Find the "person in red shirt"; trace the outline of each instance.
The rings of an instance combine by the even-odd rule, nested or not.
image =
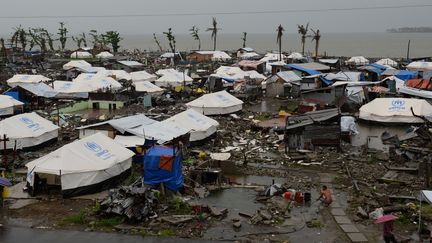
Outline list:
[[[332,202],[332,196],[331,191],[326,187],[328,186],[323,185],[320,193],[320,197],[319,199],[325,206],[329,206]]]

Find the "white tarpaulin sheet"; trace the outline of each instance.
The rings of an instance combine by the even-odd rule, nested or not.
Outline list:
[[[155,81],[155,84],[160,87],[176,87],[181,86],[184,84],[188,85],[192,84],[193,80],[193,79],[184,73],[175,71],[177,72],[168,72],[166,73],[161,77]]]
[[[389,58],[383,58],[385,59],[380,59],[380,60],[376,62],[377,64],[393,67],[397,67],[398,65],[399,64],[395,61]]]
[[[85,59],[89,58],[93,58],[93,55],[91,53],[84,51],[75,51],[77,52],[73,52],[70,56],[70,58],[74,58],[76,59],[81,58]]]
[[[17,100],[10,96],[6,95],[0,95],[0,116],[11,115],[15,114],[14,113],[15,108],[21,107],[25,104],[22,102]]]
[[[207,115],[215,115],[228,114],[236,112],[242,110],[243,103],[244,102],[225,91],[221,91],[213,93],[206,94],[186,104],[187,107],[193,109],[202,114]]]
[[[413,71],[432,71],[432,62],[426,62],[416,61],[407,65],[407,69]]]
[[[97,72],[97,75],[100,75],[105,77],[109,77],[113,78],[118,81],[121,80],[132,80],[131,74],[128,73],[124,70],[102,70]]]
[[[42,75],[34,75],[20,74],[16,74],[11,78],[7,80],[7,84],[11,87],[15,87],[20,84],[37,83],[50,81],[50,79]]]
[[[80,92],[93,92],[101,89],[105,89],[118,90],[122,88],[122,86],[119,82],[114,79],[110,77],[106,77],[102,75],[92,74],[82,73],[75,79],[72,81],[80,84],[79,89]]]
[[[40,158],[26,164],[28,171],[28,177],[32,177],[36,173],[48,174],[60,176],[62,190],[74,189],[99,183],[118,175],[130,168],[131,164],[131,159],[134,153],[113,141],[113,140],[102,134],[98,133],[80,140],[77,140],[62,147]],[[28,182],[33,180],[27,178]]]
[[[148,81],[142,81],[140,82],[133,83],[134,87],[135,85],[135,91],[140,92],[148,92],[146,93],[154,94],[159,93],[159,94],[163,93],[164,89],[161,88],[155,85]]]
[[[134,115],[121,118],[115,119],[110,120],[94,124],[83,126],[76,128],[78,130],[96,127],[107,124],[111,125],[114,129],[118,130],[120,133],[124,133],[127,129],[131,129],[142,125],[149,125],[158,121],[156,121],[150,118],[149,118],[143,114],[136,114],[138,115]]]
[[[51,98],[55,97],[58,93],[50,86],[44,83],[20,83],[22,84],[18,84],[18,86],[39,97]]]
[[[131,129],[127,129],[128,132],[137,136],[143,137],[150,140],[156,140],[159,144],[163,144],[171,141],[176,138],[180,137],[187,134],[190,131],[173,123],[167,122],[156,122],[148,125],[144,125]]]
[[[135,147],[138,145],[143,145],[144,143],[145,142],[143,137],[135,136],[129,136],[117,135],[114,139],[114,141],[121,145],[125,147]]]
[[[348,60],[346,62],[347,64],[360,65],[365,65],[369,64],[369,60],[362,56],[354,56],[352,57]]]
[[[59,93],[57,94],[57,98],[68,98],[72,99],[77,98],[88,98],[88,92],[82,90],[87,90],[87,88],[82,88],[83,85],[75,82],[67,81],[55,81],[53,82],[54,90]]]
[[[157,78],[157,76],[149,73],[145,71],[138,71],[136,72],[132,72],[130,73],[131,79],[134,83],[139,82],[147,81],[152,82],[156,80]]]
[[[56,138],[58,137],[58,133],[59,127],[55,125],[51,122],[41,117],[35,113],[26,113],[17,115],[11,117],[0,121],[0,136],[6,135],[9,140],[7,143],[7,149],[14,149],[15,140],[17,143],[17,148],[20,149],[35,146]],[[0,146],[0,149],[3,149],[3,146]]]
[[[105,51],[103,51],[96,55],[96,58],[100,58],[102,59],[114,57],[114,55],[109,52]]]
[[[74,68],[91,67],[93,66],[85,60],[73,60],[63,65],[63,69],[65,70],[69,70]]]
[[[429,119],[432,118],[432,106],[427,101],[420,99],[394,98],[378,98],[365,105],[363,105],[360,109],[359,119],[374,121],[388,123],[423,123],[423,120],[414,116],[411,111],[411,107],[416,115],[423,116]]]
[[[185,111],[175,115],[163,121],[164,122],[171,122],[190,131],[190,142],[202,140],[210,136],[216,132],[219,125],[217,121],[202,114],[192,109],[189,109]]]

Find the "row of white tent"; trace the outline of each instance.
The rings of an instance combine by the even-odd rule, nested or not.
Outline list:
[[[75,59],[88,59],[93,58],[93,56],[90,52],[84,51],[76,51],[70,54],[70,58]],[[107,51],[104,51],[94,56],[97,58],[103,59],[107,59],[113,57],[114,57],[114,55]]]

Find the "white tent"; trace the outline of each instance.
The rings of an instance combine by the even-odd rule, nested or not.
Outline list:
[[[242,110],[243,102],[232,95],[225,91],[221,91],[213,93],[206,94],[186,104],[187,107],[195,110],[202,114],[207,115],[215,115],[228,114],[236,112]]]
[[[9,140],[7,143],[7,149],[13,149],[16,141],[18,150],[19,149],[27,148],[39,145],[50,140],[57,139],[59,127],[55,125],[51,122],[41,117],[35,113],[26,113],[17,115],[11,117],[0,121],[0,136],[6,135]],[[0,146],[0,149],[3,149],[3,146]]]
[[[63,69],[65,70],[74,69],[72,68],[88,67],[92,67],[92,65],[86,61],[84,60],[73,60],[63,65]]]
[[[16,74],[11,78],[7,80],[7,84],[11,87],[15,87],[20,84],[37,83],[50,81],[51,79],[48,78],[42,75],[34,75],[20,74]]]
[[[114,139],[114,141],[121,145],[125,147],[135,147],[138,145],[143,145],[145,141],[146,140],[142,138],[144,137],[134,136],[136,135],[129,136],[117,135]]]
[[[40,158],[26,164],[28,170],[27,177],[27,181],[33,186],[36,173],[41,179],[46,177],[48,185],[55,185],[60,186],[64,196],[83,194],[89,191],[103,189],[106,184],[117,177],[128,171],[131,166],[131,159],[134,153],[118,144],[103,134],[97,134],[72,142]]]
[[[362,56],[355,56],[351,57],[348,61],[345,62],[348,64],[361,66],[359,65],[365,65],[369,64],[369,60]]]
[[[419,99],[395,98],[377,98],[369,103],[362,106],[360,110],[359,118],[365,120],[381,122],[386,123],[423,123],[423,120],[414,116],[411,111],[411,107],[416,115],[424,116],[429,119],[432,118],[432,105],[425,100]]]
[[[74,59],[82,58],[84,59],[93,58],[93,55],[91,53],[84,51],[77,51],[73,52],[70,56],[70,58],[76,58]]]
[[[294,52],[292,53],[286,58],[294,60],[299,60],[304,59],[304,56],[301,54],[297,52]]]
[[[249,71],[245,71],[244,73],[244,77],[249,77],[251,79],[259,81],[264,81],[262,80],[266,79],[266,75],[265,77],[264,75],[259,73],[255,70],[251,70]]]
[[[413,71],[432,71],[432,62],[428,62],[416,61],[415,62],[411,62],[411,63],[407,65],[407,69]]]
[[[115,56],[109,52],[105,51],[103,51],[96,55],[96,59],[97,58],[105,59],[110,58]]]
[[[24,104],[23,102],[17,100],[10,96],[6,95],[0,95],[0,116],[11,115],[13,115],[16,108],[17,109],[22,109]]]
[[[184,73],[175,71],[177,72],[168,72],[166,73],[161,77],[155,81],[155,84],[160,87],[174,87],[181,86],[184,84],[188,85],[192,84],[193,80],[193,79]]]
[[[111,77],[118,81],[121,80],[132,80],[132,76],[124,70],[102,70],[95,73],[98,75],[106,77]]]
[[[248,52],[241,54],[239,57],[239,59],[251,59],[259,57],[260,55],[255,52]]]
[[[393,67],[397,67],[398,65],[398,63],[397,62],[393,60],[388,58],[383,58],[385,59],[380,59],[380,60],[376,62],[377,64]]]
[[[155,85],[148,81],[143,81],[145,82],[137,82],[132,84],[135,86],[135,91],[140,92],[146,92],[152,94],[159,94],[163,93],[164,89],[161,88]]]
[[[214,51],[213,55],[211,59],[213,60],[211,61],[226,61],[231,59],[231,56],[226,53],[227,52],[219,51]]]
[[[157,78],[157,76],[149,73],[145,71],[138,71],[136,72],[132,72],[130,73],[132,81],[135,83],[136,82],[140,82],[145,81],[154,82]]]
[[[210,136],[216,132],[219,125],[217,121],[202,114],[192,109],[189,109],[185,111],[175,115],[163,121],[162,123],[171,122],[190,131],[190,142],[202,140]]]

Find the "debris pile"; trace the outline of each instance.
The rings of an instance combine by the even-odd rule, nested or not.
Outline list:
[[[143,187],[123,186],[115,190],[111,190],[108,198],[104,200],[101,204],[102,211],[107,214],[116,214],[125,216],[131,220],[146,221],[146,220],[158,217],[156,211],[158,204],[158,200],[155,191]]]

